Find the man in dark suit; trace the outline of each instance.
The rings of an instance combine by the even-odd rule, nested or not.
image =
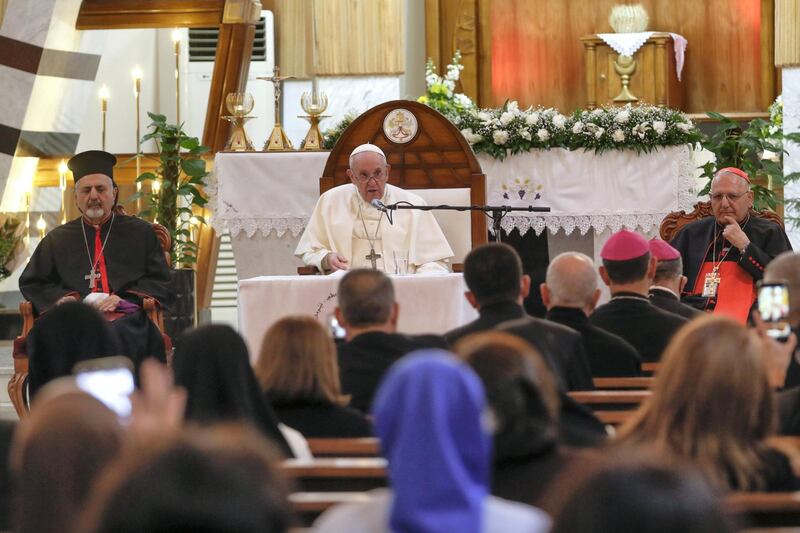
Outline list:
[[[530,277],[522,274],[521,260],[515,250],[508,245],[493,243],[474,248],[467,256],[464,263],[464,278],[469,290],[465,296],[472,306],[478,310],[479,318],[472,322],[448,332],[445,337],[451,345],[468,334],[491,329],[502,329],[522,337],[541,351],[559,381],[568,390],[593,390],[591,372],[580,335],[571,328],[526,315],[522,303],[530,289]]]
[[[594,309],[600,296],[600,290],[597,285],[597,277],[592,259],[583,254],[575,252],[566,252],[555,257],[547,268],[546,281],[539,286],[543,302],[548,310],[546,318],[574,329],[581,334],[585,351],[588,357],[593,377],[636,376],[641,375],[641,361],[637,350],[623,339],[591,324],[588,317]]]
[[[648,294],[656,270],[656,259],[651,255],[648,241],[637,233],[625,229],[609,237],[601,252],[602,264],[599,268],[600,276],[610,289],[611,300],[594,311],[590,317],[590,322],[594,325],[621,337],[635,347],[644,362],[658,361],[673,335],[687,321],[683,317],[660,309],[650,302]]]
[[[683,263],[680,253],[665,241],[655,238],[650,241],[650,252],[657,261],[655,275],[649,291],[649,300],[656,306],[669,312],[680,315],[688,320],[704,314],[694,307],[681,303],[680,296],[688,279],[683,274]]]
[[[336,318],[346,333],[345,341],[337,346],[338,361],[342,391],[352,396],[350,406],[369,413],[376,389],[386,371],[396,361],[409,352],[423,348],[447,348],[447,342],[440,335],[405,335],[397,333],[399,307],[395,300],[394,288],[390,279],[379,270],[357,269],[349,272],[340,281],[337,294],[338,306],[335,311]]]
[[[575,446],[592,445],[605,437],[604,427],[593,414],[566,394],[566,390],[593,390],[591,374],[579,333],[565,326],[526,315],[522,303],[530,289],[530,277],[523,274],[521,261],[516,251],[508,245],[495,243],[478,246],[468,254],[464,263],[464,278],[469,290],[464,294],[470,304],[479,311],[479,319],[448,332],[445,337],[452,345],[472,333],[496,329],[506,330],[519,336],[538,349],[552,371],[559,386],[559,394],[561,401],[561,438],[563,442]]]

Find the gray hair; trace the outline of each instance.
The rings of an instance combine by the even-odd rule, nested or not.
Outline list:
[[[678,278],[683,275],[683,268],[682,257],[677,258],[672,260],[658,260],[654,280],[655,285],[659,280],[673,280]]]
[[[549,264],[546,274],[546,282],[551,294],[553,306],[581,307],[589,303],[597,288],[597,276],[592,259],[586,255],[578,252],[567,252],[557,255]]]
[[[391,279],[380,271],[368,269],[355,269],[348,272],[340,281],[338,287],[338,304],[347,323],[351,326],[362,326],[385,323],[390,319],[395,300],[395,294]]]

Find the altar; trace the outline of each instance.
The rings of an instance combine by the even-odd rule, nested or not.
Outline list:
[[[247,343],[251,359],[255,361],[259,354],[264,334],[278,319],[292,315],[313,316],[327,326],[337,304],[337,288],[341,275],[324,276],[263,276],[239,281],[239,331]],[[399,309],[398,330],[406,334],[443,333],[477,318],[477,311],[471,307],[464,296],[466,289],[462,274],[447,274],[391,276]]]
[[[673,210],[690,210],[696,201],[694,166],[688,145],[655,149],[648,153],[613,151],[597,154],[591,151],[558,149],[532,151],[507,157],[503,162],[481,153],[478,159],[487,178],[487,203],[492,205],[529,206],[550,206],[550,213],[524,213],[505,216],[502,226],[507,232],[517,228],[520,233],[549,231],[550,256],[565,250],[580,251],[595,258],[608,236],[624,227],[654,236],[664,216]],[[212,225],[219,231],[230,230],[238,280],[267,275],[292,275],[302,263],[292,254],[319,195],[319,180],[329,152],[313,152],[281,152],[217,153],[215,161],[215,186],[211,188]]]

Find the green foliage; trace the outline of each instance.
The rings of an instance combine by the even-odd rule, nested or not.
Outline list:
[[[798,179],[800,172],[783,176],[783,140],[789,140],[800,143],[800,134],[796,133],[784,135],[781,127],[782,113],[775,113],[781,101],[777,100],[770,109],[772,113],[771,120],[757,119],[750,121],[746,128],[736,121],[719,113],[709,112],[707,115],[721,123],[712,135],[704,137],[700,144],[715,155],[716,161],[707,163],[703,167],[703,174],[708,180],[700,195],[708,194],[714,173],[720,168],[735,167],[742,169],[755,181],[771,184],[771,189],[755,182],[751,185],[754,195],[754,208],[758,210],[768,208],[774,210],[779,201],[772,189],[788,181]],[[800,200],[792,199],[783,202],[789,206],[799,205]],[[800,220],[790,219],[791,223],[797,226]]]
[[[352,111],[345,114],[344,118],[332,128],[327,130],[323,133],[322,148],[329,150],[333,148],[344,131],[357,117],[358,113]]]
[[[210,150],[201,145],[197,138],[187,136],[183,131],[181,125],[169,124],[163,114],[147,113],[153,122],[148,126],[151,131],[142,137],[142,142],[154,140],[158,153],[156,160],[159,164],[155,172],[146,172],[137,177],[137,181],[142,183],[160,181],[159,193],[143,191],[132,196],[131,200],[142,198],[143,208],[138,215],[142,217],[151,218],[166,227],[172,238],[172,247],[170,251],[173,264],[187,266],[195,264],[197,260],[197,244],[191,241],[191,219],[193,215],[193,206],[202,207],[208,202],[202,189],[205,185],[205,178],[208,174],[205,160],[201,157]],[[198,224],[205,224],[205,220],[200,216],[194,216]]]
[[[14,259],[15,254],[18,249],[23,237],[21,230],[22,225],[20,220],[11,216],[6,216],[5,220],[0,228],[0,280],[7,278],[11,273],[7,265]]]

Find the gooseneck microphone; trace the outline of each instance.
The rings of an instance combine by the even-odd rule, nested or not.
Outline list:
[[[387,207],[386,206],[381,200],[377,199],[373,199],[370,203],[372,206],[381,211],[385,212],[387,211]]]

